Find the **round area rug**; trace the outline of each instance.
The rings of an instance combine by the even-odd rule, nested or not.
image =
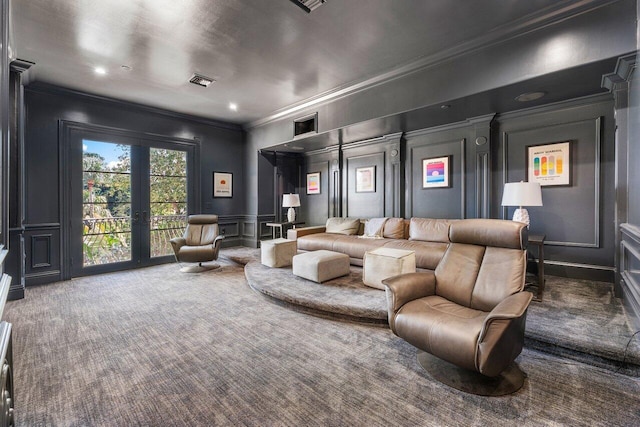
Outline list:
[[[270,298],[306,312],[319,315],[351,320],[366,323],[387,324],[387,307],[385,291],[365,286],[362,281],[362,267],[350,266],[351,274],[322,283],[318,283],[293,275],[291,267],[279,268],[270,268],[256,261],[251,261],[245,265],[245,275],[250,286],[255,290]]]

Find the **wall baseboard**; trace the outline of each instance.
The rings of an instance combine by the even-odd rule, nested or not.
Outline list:
[[[28,286],[38,285],[50,283],[63,280],[62,279],[61,271],[57,270],[39,273],[31,274],[26,274],[25,279],[25,285]]]
[[[12,289],[11,289],[8,294],[7,300],[10,300],[8,301],[23,299],[25,295],[25,291],[23,287]]]
[[[600,281],[609,283],[613,283],[615,279],[615,272],[613,267],[605,267],[579,264],[545,261],[545,274],[561,277],[576,279]]]

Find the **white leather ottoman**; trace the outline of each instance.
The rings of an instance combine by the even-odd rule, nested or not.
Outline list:
[[[416,271],[416,263],[414,251],[382,247],[374,250],[365,252],[363,260],[363,281],[365,285],[384,290],[385,287],[381,280],[397,275]]]
[[[292,259],[297,251],[297,242],[294,240],[290,240],[282,238],[277,239],[261,241],[261,263],[266,266],[271,267],[284,267],[292,265]]]
[[[348,255],[336,252],[325,250],[320,250],[299,254],[293,257],[293,274],[306,279],[320,283],[335,278],[346,275],[350,273],[350,260]]]

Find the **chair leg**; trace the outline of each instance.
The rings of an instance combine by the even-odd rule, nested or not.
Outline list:
[[[467,393],[484,396],[501,396],[511,394],[517,391],[523,386],[526,375],[514,362],[498,376],[494,377],[488,377],[477,372],[461,368],[425,352],[419,351],[417,358],[419,363],[434,379],[453,388]]]

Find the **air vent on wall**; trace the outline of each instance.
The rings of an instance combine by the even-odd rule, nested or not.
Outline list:
[[[203,87],[207,87],[216,80],[214,80],[214,79],[197,74],[195,74],[190,78],[189,82]]]
[[[310,133],[317,133],[318,129],[317,124],[317,112],[310,115],[294,120],[294,138],[298,136]]]
[[[291,0],[292,2],[308,13],[310,13],[317,8],[327,1],[328,0]]]

